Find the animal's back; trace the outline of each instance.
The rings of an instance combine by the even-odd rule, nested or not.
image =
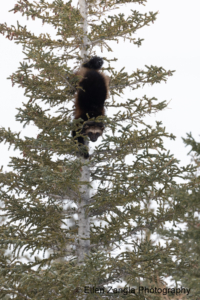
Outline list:
[[[105,78],[97,71],[88,69],[85,74],[83,78],[79,84],[80,87],[78,93],[78,97],[79,107],[82,111],[84,114],[88,113],[91,118],[96,117],[102,114],[104,107],[104,103],[106,99],[107,95],[107,87],[105,82]]]

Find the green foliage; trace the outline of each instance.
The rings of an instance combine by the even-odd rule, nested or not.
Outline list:
[[[181,279],[182,285],[186,285],[191,288],[191,292],[187,299],[199,299],[200,291],[199,283],[200,273],[200,221],[199,216],[200,208],[200,204],[199,200],[200,196],[200,178],[199,174],[200,158],[200,143],[196,142],[191,133],[190,133],[183,140],[186,146],[190,146],[191,148],[190,152],[188,152],[192,154],[192,159],[194,163],[194,167],[192,171],[188,173],[186,177],[188,182],[185,184],[183,184],[176,190],[174,195],[175,201],[180,203],[179,210],[182,209],[182,213],[180,213],[180,217],[176,227],[173,231],[169,232],[168,231],[168,235],[172,235],[178,239],[180,243],[179,251],[177,255],[177,268],[173,275],[174,279],[177,281]]]
[[[166,107],[166,102],[159,102],[155,97],[149,98],[145,95],[141,98],[119,100],[116,96],[122,95],[127,86],[133,91],[147,84],[153,84],[165,81],[173,72],[154,66],[146,66],[146,70],[137,70],[129,75],[122,69],[119,73],[111,67],[112,61],[105,58],[109,66],[106,70],[110,75],[110,93],[113,98],[107,100],[106,107],[116,109],[111,118],[105,117],[106,131],[102,141],[95,149],[88,162],[76,156],[78,149],[71,136],[71,131],[80,121],[72,122],[72,103],[78,82],[71,64],[80,65],[80,51],[83,41],[82,19],[78,9],[72,6],[71,1],[66,2],[59,0],[49,3],[43,0],[36,2],[20,0],[11,11],[36,19],[40,19],[55,29],[57,39],[46,33],[38,36],[19,24],[10,27],[6,24],[0,24],[0,32],[10,40],[23,45],[24,60],[16,72],[9,77],[11,81],[24,89],[27,100],[18,110],[16,118],[24,127],[34,123],[40,133],[34,137],[20,137],[20,133],[16,133],[4,128],[0,128],[0,140],[21,151],[20,157],[11,157],[12,172],[0,172],[0,197],[4,204],[2,210],[7,218],[0,228],[0,243],[2,250],[10,248],[10,255],[3,252],[0,258],[0,299],[86,299],[100,299],[103,295],[96,293],[84,294],[84,285],[104,288],[111,284],[122,288],[122,280],[136,289],[141,285],[152,286],[152,282],[164,286],[163,280],[173,273],[176,267],[174,259],[179,250],[180,246],[176,239],[164,232],[165,244],[160,244],[156,233],[160,233],[166,222],[179,222],[181,215],[182,199],[175,200],[172,196],[177,188],[176,178],[182,178],[189,168],[179,168],[178,162],[164,147],[163,138],[175,139],[174,135],[167,133],[159,121],[155,127],[146,124],[145,116],[161,111]],[[89,1],[88,14],[90,30],[88,36],[88,50],[91,55],[96,47],[110,51],[109,41],[117,41],[122,38],[140,46],[143,40],[132,37],[137,30],[155,21],[157,13],[142,14],[132,9],[128,18],[121,14],[104,17],[102,14],[125,3],[145,4],[143,0],[111,0],[102,2]],[[81,199],[80,188],[80,174],[83,165],[91,165],[91,182],[87,186],[95,185],[95,190],[87,208],[87,212],[91,220],[91,251],[83,265],[77,264],[78,226],[75,215],[78,211],[77,205]],[[106,293],[107,299],[132,299],[133,295],[120,293],[112,294]],[[66,199],[75,204],[66,208],[63,204]],[[144,295],[138,293],[134,299],[144,299]],[[147,294],[145,299],[152,299],[152,295]],[[155,299],[160,299],[161,295],[153,295]]]

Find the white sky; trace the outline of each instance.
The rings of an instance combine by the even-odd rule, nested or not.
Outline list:
[[[152,123],[155,119],[162,121],[168,132],[172,133],[177,137],[176,141],[170,141],[165,143],[167,149],[174,153],[175,157],[181,160],[181,164],[185,165],[190,162],[190,157],[186,156],[190,149],[184,147],[181,137],[186,137],[186,133],[191,131],[194,137],[199,141],[200,128],[198,127],[199,119],[200,103],[199,99],[200,63],[199,57],[200,49],[200,36],[199,34],[200,22],[199,12],[200,6],[199,0],[185,1],[187,0],[148,0],[148,4],[144,7],[138,5],[132,4],[132,9],[136,9],[142,12],[154,11],[160,11],[156,22],[150,26],[138,31],[137,36],[145,39],[141,47],[138,48],[133,44],[121,42],[115,45],[113,54],[109,53],[109,57],[113,56],[119,59],[115,65],[118,69],[125,66],[125,70],[130,72],[148,65],[162,66],[166,69],[176,70],[174,76],[169,78],[167,83],[150,86],[132,94],[131,99],[145,94],[149,97],[155,96],[159,101],[166,100],[170,101],[169,108],[153,117],[151,117]],[[27,100],[23,97],[24,90],[15,86],[12,89],[10,80],[5,79],[18,69],[19,63],[23,57],[21,45],[17,45],[0,34],[0,74],[1,90],[0,113],[0,126],[9,127],[15,131],[20,131],[22,127],[21,124],[15,121],[16,107],[20,107],[22,102]],[[7,22],[8,25],[16,25],[17,19],[23,24],[27,24],[30,29],[38,33],[43,29],[40,24],[32,21],[27,22],[26,17],[22,18],[20,14],[7,13],[12,8],[17,1],[7,0],[0,3],[0,23]],[[8,159],[10,155],[15,155],[11,150],[8,154],[6,145],[0,145],[1,156],[0,159],[0,166],[8,164]],[[131,5],[127,5],[128,10]]]

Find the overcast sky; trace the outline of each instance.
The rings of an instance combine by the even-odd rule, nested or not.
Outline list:
[[[132,4],[132,9],[136,9],[142,12],[154,11],[160,11],[156,22],[149,27],[139,30],[136,36],[145,39],[142,46],[138,48],[132,44],[122,42],[115,45],[113,56],[118,57],[117,68],[125,67],[127,72],[135,71],[138,68],[142,69],[146,65],[152,65],[161,66],[168,70],[176,70],[174,76],[169,78],[168,82],[144,88],[132,95],[131,99],[137,96],[146,94],[149,98],[154,96],[161,101],[164,100],[170,101],[168,109],[151,118],[152,123],[155,120],[162,121],[168,132],[172,133],[177,137],[175,141],[171,141],[165,143],[166,147],[173,153],[175,157],[181,160],[181,164],[185,165],[191,161],[187,154],[190,148],[185,148],[183,143],[181,137],[186,137],[186,132],[191,132],[196,139],[200,141],[199,115],[200,105],[199,97],[200,65],[199,55],[200,51],[200,36],[199,34],[200,22],[199,12],[200,6],[199,0],[185,1],[187,0],[148,0],[146,6]],[[9,127],[13,130],[20,131],[22,127],[15,121],[16,107],[20,107],[22,102],[27,100],[23,97],[24,90],[15,86],[12,88],[10,80],[5,79],[18,69],[19,63],[23,58],[22,47],[0,35],[0,70],[1,90],[0,113],[0,126]],[[29,24],[28,28],[38,33],[42,30],[41,24],[32,21],[27,22],[26,17],[22,18],[20,14],[9,13],[8,10],[12,8],[17,1],[9,0],[1,2],[0,9],[0,23],[7,22],[8,25],[16,25],[17,19],[23,24]],[[8,153],[6,145],[0,145],[1,154],[0,161],[0,165],[7,165],[9,155],[13,155],[13,152]],[[130,5],[126,5],[126,9],[130,10]],[[109,53],[109,58],[113,55]]]

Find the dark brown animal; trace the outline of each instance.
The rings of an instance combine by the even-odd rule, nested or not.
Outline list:
[[[90,121],[89,119],[94,118],[105,115],[104,103],[108,96],[109,81],[109,77],[103,73],[99,71],[103,64],[103,59],[95,56],[86,63],[84,63],[76,75],[80,76],[80,79],[78,89],[75,100],[75,107],[74,118],[77,119],[81,118],[84,124],[81,131],[75,130],[72,133],[73,137],[79,142],[77,143],[84,145],[84,137],[80,136],[76,138],[77,133],[80,134],[87,135],[93,143],[102,135],[104,128],[104,124],[101,122]],[[83,154],[84,158],[88,158],[89,156],[88,152]]]

